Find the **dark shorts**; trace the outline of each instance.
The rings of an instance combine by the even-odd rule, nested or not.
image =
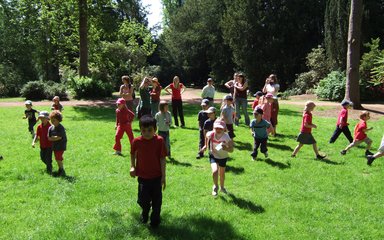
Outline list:
[[[211,155],[210,154],[209,159],[210,163],[213,164],[211,163],[216,163],[221,167],[226,167],[226,163],[228,159],[229,158],[219,159],[213,157],[215,156]]]
[[[316,141],[311,133],[300,133],[297,138],[297,142],[298,142],[302,144],[312,144],[316,143]]]

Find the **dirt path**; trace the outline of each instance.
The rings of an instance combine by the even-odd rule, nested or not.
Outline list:
[[[322,106],[327,107],[327,111],[317,111],[315,115],[321,116],[332,117],[336,117],[340,109],[340,104],[336,102],[323,101],[317,100],[316,95],[301,95],[297,96],[293,96],[288,100],[279,100],[279,104],[285,104],[296,105],[304,107],[305,102],[309,100],[314,100],[317,106]],[[112,100],[76,100],[64,101],[61,103],[65,106],[95,106],[104,107],[111,106],[115,105],[115,100],[111,99]],[[201,89],[187,88],[182,97],[184,102],[194,104],[199,104],[201,101]],[[368,104],[363,104],[363,108],[371,112],[371,119],[377,119],[384,117],[384,103],[370,103]],[[0,102],[0,107],[5,107],[18,106],[23,105],[23,102]],[[360,110],[356,110],[350,109],[350,119],[357,119],[360,112]],[[34,106],[50,106],[52,102],[48,101],[41,101],[37,102],[34,102]],[[160,99],[171,101],[171,95],[163,95]],[[215,99],[215,103],[221,103],[221,98]],[[254,98],[249,98],[249,101],[252,102]]]

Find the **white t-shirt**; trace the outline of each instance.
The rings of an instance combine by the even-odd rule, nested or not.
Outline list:
[[[220,148],[221,147],[217,145],[219,145],[222,143],[227,143],[232,140],[231,139],[227,133],[224,133],[221,137],[220,139],[216,139],[216,135],[214,131],[211,131],[207,132],[206,136],[210,141],[210,154],[211,154],[217,159],[222,159],[227,158],[229,157],[228,152],[222,149],[218,150],[216,150]]]
[[[267,84],[266,89],[267,93],[269,93],[273,94],[274,98],[277,98],[277,94],[280,88],[280,85],[279,84],[275,84],[271,85],[272,84]]]

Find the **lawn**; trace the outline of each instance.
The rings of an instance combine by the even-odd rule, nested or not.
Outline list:
[[[377,159],[371,168],[366,165],[363,147],[354,148],[343,157],[338,152],[348,144],[343,135],[331,146],[328,141],[334,129],[336,119],[316,116],[314,111],[314,122],[319,128],[313,131],[321,152],[328,155],[325,160],[315,160],[311,146],[304,146],[296,158],[291,159],[290,155],[296,144],[295,139],[301,123],[301,107],[285,105],[281,106],[278,129],[280,135],[269,140],[269,159],[261,158],[257,161],[251,161],[252,139],[246,125],[235,128],[235,149],[228,164],[226,178],[227,195],[220,193],[218,197],[211,196],[212,180],[207,158],[196,160],[198,138],[197,123],[198,105],[185,105],[186,128],[171,129],[171,139],[173,159],[167,161],[167,187],[163,194],[162,223],[158,229],[153,229],[139,223],[140,208],[137,204],[137,180],[129,177],[129,147],[127,135],[123,140],[123,157],[113,156],[114,131],[115,117],[113,108],[65,107],[63,125],[67,128],[68,148],[63,157],[68,178],[55,178],[44,173],[44,167],[39,158],[39,148],[31,148],[31,137],[27,130],[27,121],[22,119],[24,107],[0,107],[0,125],[1,140],[0,154],[5,157],[0,163],[0,227],[0,239],[219,239],[384,239],[384,203],[383,199],[384,185],[384,159]],[[378,147],[384,128],[384,120],[367,122],[375,129],[368,134],[373,140],[374,152]],[[134,134],[139,136],[138,121],[134,122]],[[352,131],[357,120],[350,119]],[[40,107],[39,110],[48,110],[49,107]]]

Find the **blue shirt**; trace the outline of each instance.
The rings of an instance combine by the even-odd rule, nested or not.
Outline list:
[[[252,130],[254,138],[261,139],[263,139],[268,138],[268,134],[267,130],[270,126],[270,123],[267,121],[263,119],[259,122],[258,123],[256,119],[253,119],[250,124],[250,127]]]

